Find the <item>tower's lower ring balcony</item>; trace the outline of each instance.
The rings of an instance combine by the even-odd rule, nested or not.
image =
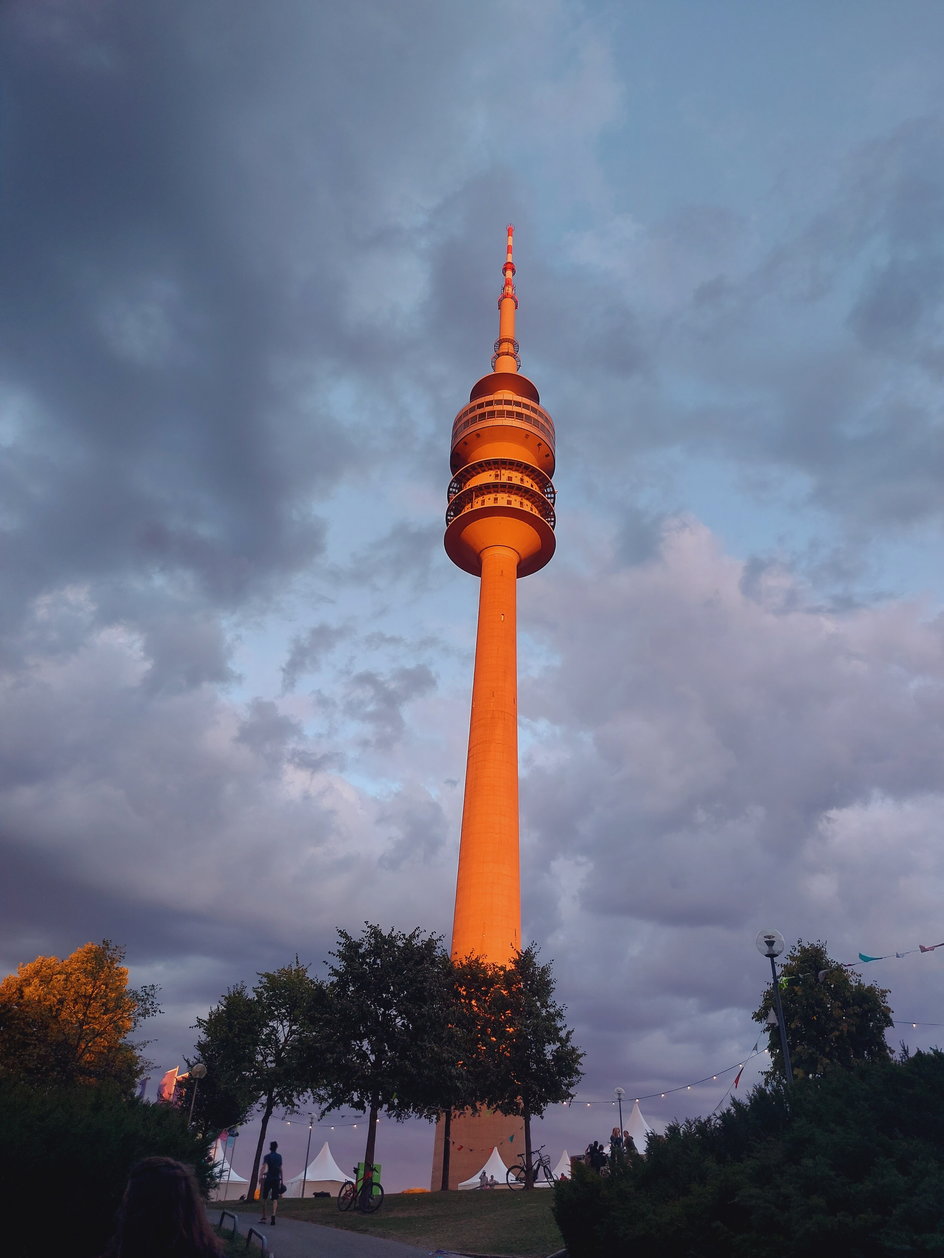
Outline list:
[[[553,529],[556,523],[555,511],[545,496],[536,490],[520,485],[504,482],[477,483],[456,494],[449,504],[446,514],[447,525],[464,512],[485,507],[495,507],[499,512],[503,506],[528,511],[544,520]]]
[[[469,482],[485,476],[490,477],[484,484],[501,483],[502,488],[520,486],[539,491],[553,506],[556,499],[556,492],[550,477],[542,470],[527,462],[507,458],[501,459],[495,458],[480,460],[467,464],[453,477],[448,490],[448,498],[450,502],[465,489]]]

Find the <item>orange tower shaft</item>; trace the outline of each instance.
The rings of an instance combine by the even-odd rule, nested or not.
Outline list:
[[[455,960],[471,955],[505,965],[521,946],[520,907],[517,712],[516,580],[542,568],[554,554],[554,503],[555,433],[552,418],[541,406],[537,388],[521,372],[514,326],[518,303],[514,285],[513,228],[509,227],[492,372],[478,381],[453,424],[450,486],[444,545],[451,560],[481,580],[469,738],[452,945]],[[495,1114],[458,1116],[452,1122],[449,1187],[478,1173],[496,1144],[506,1163],[522,1151],[521,1120]],[[440,1123],[434,1159],[433,1188],[440,1187],[444,1132]]]
[[[517,711],[516,596],[518,553],[508,546],[494,545],[483,550],[468,753],[452,943],[452,957],[477,956],[504,964],[520,946],[520,909]]]

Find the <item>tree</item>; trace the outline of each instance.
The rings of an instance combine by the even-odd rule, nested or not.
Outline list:
[[[572,1043],[573,1032],[566,1027],[565,1010],[553,1000],[555,984],[550,964],[539,965],[535,944],[516,954],[508,967],[498,967],[484,1015],[482,1028],[488,1049],[484,1059],[483,1101],[501,1113],[521,1115],[525,1123],[525,1167],[531,1168],[531,1116],[541,1116],[548,1105],[570,1099],[582,1075],[583,1052]],[[529,1168],[527,1188],[533,1187]]]
[[[202,1032],[195,1047],[195,1056],[188,1066],[200,1061],[207,1066],[207,1074],[200,1082],[194,1098],[194,1119],[202,1131],[214,1131],[242,1125],[258,1102],[263,1090],[258,1069],[259,1048],[263,1031],[263,1013],[261,1004],[242,982],[229,989],[205,1018],[197,1019],[196,1027]]]
[[[27,1079],[44,1086],[113,1082],[130,1091],[143,1069],[139,1046],[126,1039],[142,1020],[157,1012],[156,987],[129,988],[123,948],[107,939],[100,944],[86,943],[64,959],[42,956],[19,966],[17,973],[0,981],[0,1077]]]
[[[241,984],[231,988],[205,1019],[198,1019],[196,1024],[201,1033],[194,1058],[205,1063],[208,1071],[197,1092],[195,1109],[206,1129],[227,1126],[243,1120],[256,1106],[261,1106],[261,1126],[250,1177],[250,1194],[256,1184],[268,1123],[276,1107],[293,1108],[314,1089],[320,1077],[316,1037],[326,990],[296,958],[295,963],[270,972],[262,972],[251,993]]]
[[[448,1024],[451,964],[439,937],[416,931],[406,934],[367,923],[359,939],[340,929],[331,967],[331,992],[319,1044],[323,1069],[322,1114],[346,1106],[368,1114],[365,1164],[374,1164],[377,1120],[381,1111],[398,1121],[413,1115],[425,1115],[443,1103],[434,1094],[433,1076],[444,1059],[444,1042]]]
[[[491,1008],[496,984],[502,983],[503,969],[475,957],[452,961],[448,975],[448,1012],[438,1055],[429,1059],[432,1094],[427,1116],[431,1118],[441,1117],[444,1126],[441,1189],[446,1192],[449,1182],[451,1146],[451,1125],[454,1112],[478,1110],[489,1090],[496,1068],[495,1058],[496,1044],[487,1027],[487,1011]]]
[[[862,1061],[888,1061],[891,1055],[884,1033],[893,1023],[892,1012],[886,1000],[888,991],[866,981],[831,958],[822,942],[808,943],[799,940],[788,955],[780,970],[781,1000],[794,1077],[798,1079],[818,1076],[835,1067],[848,1067]],[[778,1026],[772,1024],[769,1031],[770,1077],[783,1080],[785,1074]],[[775,1008],[772,988],[768,988],[752,1018],[765,1025],[771,1010]]]

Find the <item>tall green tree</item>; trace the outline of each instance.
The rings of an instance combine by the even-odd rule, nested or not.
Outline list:
[[[485,1074],[482,1100],[501,1113],[521,1116],[524,1121],[526,1166],[530,1168],[532,1151],[531,1118],[543,1114],[548,1105],[570,1099],[582,1075],[583,1052],[573,1042],[573,1031],[566,1026],[565,1010],[554,1000],[555,984],[551,964],[538,964],[536,944],[518,952],[507,967],[498,967],[488,1005],[483,1008],[483,1042],[488,1048],[482,1064]],[[527,1188],[533,1187],[529,1170]]]
[[[98,944],[88,942],[63,959],[46,955],[19,966],[17,972],[0,981],[0,1078],[29,1079],[37,1086],[113,1083],[130,1092],[144,1068],[140,1051],[143,1046],[128,1040],[141,1021],[158,1012],[155,987],[129,988],[124,948],[107,939]]]
[[[365,1164],[375,1163],[377,1118],[381,1112],[398,1121],[414,1115],[426,1115],[442,1101],[435,1097],[431,1078],[442,1061],[450,1008],[451,964],[439,937],[415,930],[408,934],[367,923],[359,938],[340,929],[330,968],[331,992],[319,1039],[322,1114],[346,1106],[368,1114]]]
[[[797,941],[780,968],[780,993],[794,1078],[817,1077],[834,1068],[848,1068],[859,1062],[887,1061],[892,1057],[884,1032],[893,1025],[893,1015],[886,999],[889,991],[867,981],[830,957],[824,943]],[[784,1080],[785,1073],[778,1025],[772,1021],[769,1025],[770,1078]],[[752,1019],[767,1026],[770,1012],[775,1009],[773,989],[768,987]]]
[[[489,1092],[497,1067],[497,1046],[488,1026],[489,1011],[493,1006],[495,986],[503,981],[503,969],[474,956],[452,961],[448,974],[448,1010],[446,1024],[442,1031],[439,1054],[429,1059],[431,1093],[427,1116],[432,1119],[438,1118],[444,1123],[441,1190],[449,1189],[452,1117],[457,1113],[479,1110]]]
[[[199,1084],[194,1106],[206,1131],[243,1121],[252,1110],[260,1110],[261,1124],[250,1177],[250,1194],[256,1183],[269,1120],[277,1107],[292,1109],[318,1088],[320,1054],[317,1040],[326,993],[324,984],[308,975],[308,967],[296,960],[294,964],[261,974],[251,993],[242,984],[230,989],[213,1010],[196,1024],[201,1033],[194,1058],[207,1064],[207,1075]]]
[[[197,1019],[196,1027],[200,1032],[193,1059],[188,1059],[188,1067],[201,1060],[207,1067],[207,1075],[199,1081],[194,1099],[194,1119],[200,1130],[208,1132],[241,1125],[258,1103],[263,1090],[258,1061],[264,1026],[263,1005],[243,982],[229,989],[205,1017]]]

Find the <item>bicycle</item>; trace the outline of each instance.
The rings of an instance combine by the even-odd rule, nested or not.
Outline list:
[[[339,1211],[346,1212],[356,1205],[358,1210],[363,1213],[373,1213],[379,1209],[384,1199],[384,1190],[381,1183],[373,1177],[373,1169],[366,1171],[360,1184],[356,1184],[357,1172],[355,1167],[355,1181],[347,1180],[338,1191],[337,1203]]]
[[[556,1181],[548,1158],[544,1151],[545,1145],[532,1152],[532,1156],[530,1169],[533,1184],[537,1183],[539,1176],[543,1175],[544,1181],[548,1184],[552,1184]],[[527,1173],[526,1168],[522,1163],[509,1168],[506,1177],[508,1188],[517,1189],[525,1188],[527,1183]]]

